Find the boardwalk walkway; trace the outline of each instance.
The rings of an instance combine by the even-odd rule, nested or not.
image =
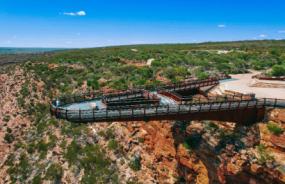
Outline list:
[[[55,101],[51,101],[51,113],[59,119],[63,119],[72,122],[95,122],[118,121],[162,120],[173,119],[187,119],[192,120],[196,119],[228,121],[231,121],[243,124],[248,124],[263,118],[265,111],[265,107],[285,107],[285,100],[281,99],[277,99],[255,98],[254,95],[246,98],[234,96],[231,97],[219,96],[212,99],[207,97],[195,101],[191,100],[185,101],[184,100],[178,101],[171,97],[160,94],[157,90],[149,91],[159,98],[159,104],[147,104],[116,106],[109,106],[102,101],[103,93],[90,93],[74,96],[65,97],[60,99],[61,105],[57,107],[55,105]],[[188,90],[193,87],[193,84],[186,85],[182,84],[171,86],[167,86],[168,91]],[[135,99],[136,97],[131,94],[125,93],[127,94],[120,94],[119,99],[114,97],[115,100]],[[211,82],[206,84],[203,80],[201,83],[195,84],[194,88],[198,88],[201,86],[211,85],[217,82]],[[96,108],[91,107],[90,103],[96,103]]]

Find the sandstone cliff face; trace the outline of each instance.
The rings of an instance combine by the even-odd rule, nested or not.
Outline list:
[[[234,138],[225,139],[217,138],[205,127],[205,122],[162,121],[152,121],[150,122],[139,122],[113,123],[112,125],[116,127],[116,138],[124,148],[126,155],[130,155],[134,153],[141,155],[142,159],[143,170],[138,172],[132,172],[140,178],[141,183],[150,183],[150,181],[161,183],[178,183],[184,181],[187,183],[199,183],[203,184],[208,183],[285,183],[284,144],[283,135],[271,133],[267,128],[265,123],[258,123],[249,127],[240,126],[234,123],[214,122],[219,129],[228,130],[235,130],[236,134]],[[262,155],[255,147],[260,144],[265,145],[270,155],[275,158],[267,160],[265,163],[258,162]],[[285,110],[276,109],[268,113],[272,120],[283,122],[283,114]],[[192,142],[191,149],[187,149],[183,144],[190,137]],[[144,143],[138,143],[138,138],[143,138]],[[99,125],[93,125],[95,129],[100,130]],[[121,168],[123,173],[125,168]]]

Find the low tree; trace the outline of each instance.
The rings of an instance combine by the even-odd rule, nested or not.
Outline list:
[[[231,69],[231,66],[227,63],[222,63],[218,65],[217,68],[218,70],[223,71],[229,71],[230,73]]]
[[[281,65],[275,65],[272,67],[272,71],[271,71],[273,76],[284,76],[285,74],[285,67]]]
[[[175,69],[174,71],[173,67],[167,67],[163,72],[163,73],[166,77],[170,79],[174,79],[176,75],[175,73]]]

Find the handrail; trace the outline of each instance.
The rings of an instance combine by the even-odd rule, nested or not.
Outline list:
[[[98,109],[100,110],[91,109],[81,110],[83,109],[75,110],[66,110],[66,108],[57,107],[51,106],[50,110],[53,115],[60,119],[63,119],[71,121],[83,121],[104,120],[118,118],[140,117],[145,116],[154,116],[174,114],[192,113],[203,112],[217,111],[226,110],[233,110],[251,108],[260,108],[269,106],[272,107],[285,107],[285,99],[260,98],[255,99],[241,100],[235,99],[227,101],[203,102],[196,102],[182,103],[162,105],[145,105],[131,106],[111,107],[107,109]],[[119,108],[119,113],[117,112]]]

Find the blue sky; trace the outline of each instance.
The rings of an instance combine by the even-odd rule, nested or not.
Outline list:
[[[40,1],[30,0],[26,1],[20,0],[10,0],[8,1],[0,0],[0,47],[46,47],[77,48],[93,47],[115,45],[154,43],[195,43],[209,41],[225,41],[242,40],[265,39],[285,39],[285,16],[284,12],[285,0],[273,0],[269,1],[261,0],[218,1],[208,0],[201,1],[146,0],[142,1],[118,0],[58,0]]]

